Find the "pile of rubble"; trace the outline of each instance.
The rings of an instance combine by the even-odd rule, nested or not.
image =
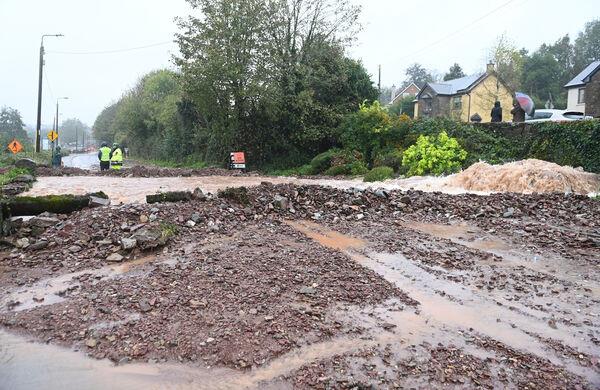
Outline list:
[[[68,215],[45,214],[21,222],[16,234],[2,242],[7,246],[0,253],[0,285],[5,292],[45,285],[60,277],[70,284],[60,292],[63,301],[45,306],[42,298],[32,310],[19,310],[20,302],[11,301],[10,310],[0,307],[0,325],[51,342],[80,349],[92,356],[123,364],[129,361],[158,362],[193,362],[242,370],[263,366],[290,351],[339,338],[365,341],[382,332],[393,334],[395,326],[372,314],[359,323],[346,313],[393,302],[393,312],[413,312],[416,319],[425,303],[342,251],[320,245],[291,226],[289,220],[310,221],[369,243],[367,247],[355,250],[359,259],[370,251],[402,254],[418,271],[460,287],[456,290],[490,294],[494,306],[510,305],[516,314],[529,310],[548,315],[546,328],[576,327],[589,343],[600,344],[591,313],[572,315],[566,311],[573,300],[585,311],[599,303],[590,288],[546,271],[507,264],[506,258],[472,242],[473,237],[446,238],[422,233],[406,223],[441,224],[468,223],[473,235],[493,234],[516,245],[537,246],[589,271],[585,278],[595,282],[600,243],[600,202],[584,196],[556,194],[544,195],[495,194],[488,196],[464,195],[354,188],[342,190],[318,186],[273,185],[266,182],[257,187],[228,189],[215,194],[197,194],[184,202],[107,206],[81,210]],[[419,343],[392,348],[373,342],[370,347],[312,362],[279,378],[300,388],[317,388],[465,386],[489,388],[500,385],[520,387],[535,385],[587,388],[586,380],[546,359],[516,349],[469,329],[459,330],[465,345]],[[578,361],[582,367],[600,371],[596,358],[556,340],[539,337],[541,345]],[[433,286],[431,293],[444,297],[447,293]],[[471,353],[469,347],[485,352],[485,357]],[[508,324],[511,318],[498,318],[499,323]]]
[[[120,170],[110,170],[106,171],[90,170],[72,167],[53,168],[45,166],[36,166],[36,174],[39,176],[105,176],[128,177],[176,177],[207,176],[240,176],[251,175],[248,173],[243,173],[239,171],[229,170],[221,168],[206,168],[196,169],[174,168],[163,168],[159,167],[135,165],[131,167],[127,167]]]

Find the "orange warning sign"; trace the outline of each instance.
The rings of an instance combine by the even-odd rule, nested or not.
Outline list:
[[[244,152],[231,152],[230,155],[230,169],[246,169],[245,156]]]
[[[8,145],[8,149],[14,154],[18,153],[23,150],[23,147],[19,141],[15,139],[13,139]]]

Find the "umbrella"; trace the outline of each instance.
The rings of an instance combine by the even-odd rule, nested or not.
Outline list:
[[[535,105],[532,99],[527,95],[523,93],[518,92],[517,91],[515,95],[518,102],[521,107],[525,112],[527,114],[531,116],[533,113],[535,109]]]

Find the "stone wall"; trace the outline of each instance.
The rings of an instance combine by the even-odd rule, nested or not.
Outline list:
[[[600,118],[600,71],[597,71],[592,77],[589,83],[587,83],[585,91],[585,113],[596,118]]]

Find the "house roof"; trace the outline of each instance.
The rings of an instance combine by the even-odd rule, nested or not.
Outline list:
[[[588,65],[587,67],[564,86],[566,88],[574,87],[586,84],[589,80],[587,79],[600,68],[600,59],[599,61],[595,61]]]
[[[390,104],[392,104],[404,93],[412,86],[413,86],[418,90],[416,91],[420,91],[420,88],[413,82],[410,83],[410,84],[400,91],[396,93],[392,100],[391,100]],[[417,93],[418,95],[418,92]]]
[[[459,78],[445,81],[442,83],[429,83],[427,84],[436,94],[441,95],[453,95],[465,90],[468,90],[484,77],[487,73],[479,73],[476,74]]]

